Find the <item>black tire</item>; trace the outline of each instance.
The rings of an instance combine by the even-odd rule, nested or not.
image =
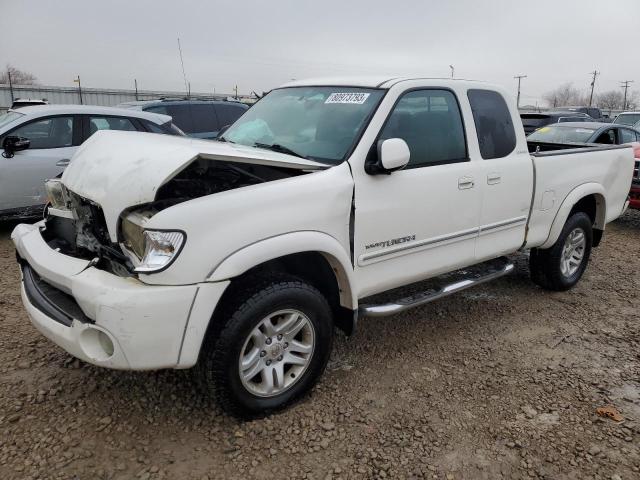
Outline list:
[[[266,414],[283,408],[297,400],[313,387],[326,367],[332,349],[333,335],[333,320],[331,310],[325,297],[314,287],[294,276],[279,274],[267,274],[241,280],[234,285],[221,309],[214,315],[213,322],[204,341],[196,371],[201,385],[207,394],[214,394],[223,409],[234,416],[249,418]],[[294,309],[304,313],[313,326],[315,343],[309,362],[300,377],[288,388],[276,396],[262,397],[254,394],[243,385],[240,375],[238,362],[245,342],[254,328],[266,317],[273,313],[285,309]]]
[[[593,238],[592,223],[588,215],[582,212],[576,212],[569,217],[563,228],[557,241],[548,249],[531,249],[529,258],[530,274],[534,283],[545,289],[555,291],[565,291],[575,286],[584,273],[588,263],[592,247]],[[564,247],[568,237],[576,229],[580,229],[584,232],[585,240],[584,252],[577,270],[570,275],[563,274],[561,267]]]

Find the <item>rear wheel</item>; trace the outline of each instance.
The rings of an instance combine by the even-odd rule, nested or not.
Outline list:
[[[325,368],[332,347],[333,329],[331,310],[325,298],[317,289],[296,277],[281,275],[271,275],[246,280],[235,286],[232,296],[216,318],[218,328],[209,332],[204,344],[198,369],[202,383],[206,390],[216,394],[223,408],[232,414],[246,417],[265,413],[282,408],[299,398],[314,385]]]
[[[561,291],[570,289],[580,280],[587,266],[592,246],[593,237],[591,220],[588,215],[582,212],[577,212],[569,217],[557,241],[548,249],[531,249],[529,262],[531,277],[536,284],[548,290]]]

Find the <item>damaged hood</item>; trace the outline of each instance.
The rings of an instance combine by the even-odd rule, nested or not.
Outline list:
[[[110,232],[115,235],[118,217],[124,209],[153,201],[160,186],[173,177],[197,158],[266,165],[305,170],[326,169],[327,165],[285,154],[227,143],[139,132],[99,131],[80,147],[62,176],[63,184],[71,191],[101,206]]]

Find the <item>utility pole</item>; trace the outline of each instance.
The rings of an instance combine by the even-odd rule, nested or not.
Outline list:
[[[11,72],[9,68],[7,70],[8,76],[9,88],[10,90],[11,102],[13,105],[14,100],[13,87],[12,85]]]
[[[453,65],[449,65],[449,66],[451,70],[451,78],[453,79],[454,77],[454,73],[455,69]]]
[[[135,98],[137,102],[139,100],[138,93],[137,79],[134,79],[135,89]]]
[[[81,106],[83,103],[82,93],[81,86],[80,77],[78,74],[77,79],[72,80],[75,82],[73,83],[78,83],[78,87],[80,102]]]
[[[513,78],[518,80],[517,100],[517,108],[521,107],[520,106],[521,86],[521,81],[523,78],[527,78],[527,75],[518,75]]]
[[[235,92],[235,98],[237,101],[238,97],[238,87],[237,84],[234,88]]]
[[[621,87],[624,88],[624,93],[623,110],[626,110],[627,106],[627,94],[629,86],[629,84],[635,82],[632,80],[624,80],[626,81],[621,81]]]
[[[589,103],[589,107],[593,106],[592,105],[594,89],[597,75],[598,75],[601,73],[596,70],[592,71],[594,72],[590,72],[591,75],[593,75],[592,81],[590,87],[591,85],[591,90]]]

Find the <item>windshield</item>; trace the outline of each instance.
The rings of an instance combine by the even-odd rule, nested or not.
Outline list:
[[[615,119],[613,123],[633,126],[636,122],[640,121],[640,113],[636,114],[621,114]]]
[[[24,114],[16,112],[10,111],[9,111],[1,115],[0,116],[0,129],[13,122],[23,116],[24,116]]]
[[[528,136],[526,140],[543,142],[558,143],[575,142],[582,143],[587,142],[596,130],[582,127],[562,126],[549,126],[541,128]]]
[[[383,90],[349,87],[291,87],[272,91],[248,110],[222,135],[221,140],[249,146],[255,146],[292,154],[326,163],[337,164],[344,160],[359,137],[384,94]]]

